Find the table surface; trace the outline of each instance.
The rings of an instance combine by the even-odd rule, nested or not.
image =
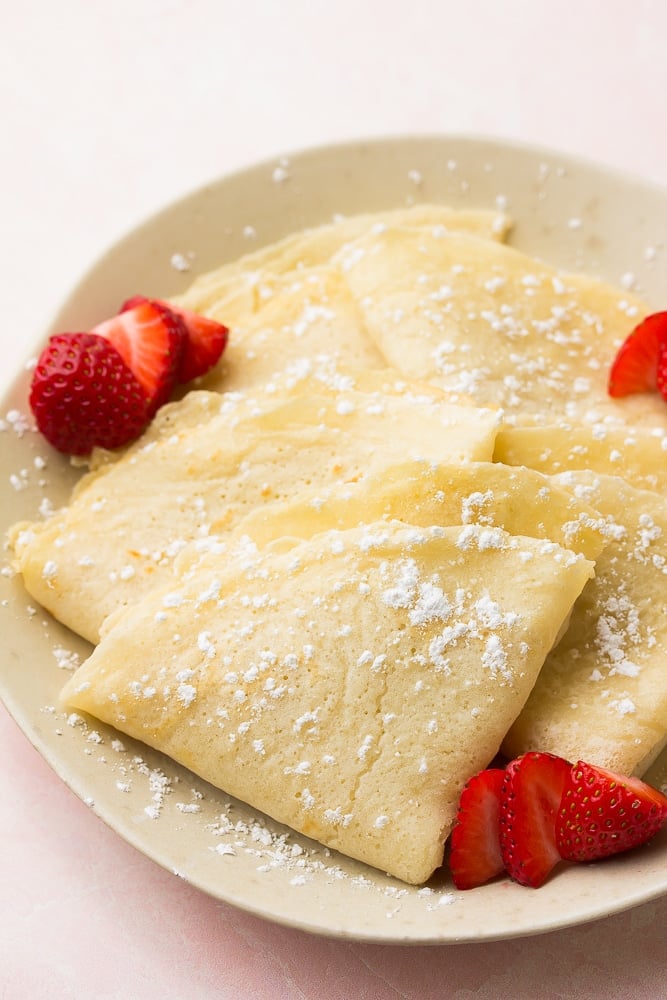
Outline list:
[[[667,132],[663,126],[667,79],[667,7],[659,0],[584,0],[566,5],[540,0],[416,0],[400,9],[385,0],[282,0],[119,0],[104,4],[97,0],[27,0],[4,5],[0,43],[0,108],[3,122],[0,255],[3,361],[0,386],[3,390],[32,348],[61,299],[94,259],[128,229],[168,201],[230,170],[306,146],[370,136],[447,132],[490,135],[576,153],[667,186]],[[331,940],[270,924],[209,898],[153,864],[106,828],[51,772],[0,705],[0,826],[3,836],[0,894],[0,996],[17,1000],[61,997],[142,998],[238,997],[269,998],[519,998],[665,998],[667,900],[663,899],[581,927],[511,942],[406,948]]]

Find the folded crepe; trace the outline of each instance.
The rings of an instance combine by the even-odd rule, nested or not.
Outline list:
[[[553,424],[564,418],[575,423],[630,425],[665,429],[664,401],[654,392],[619,400],[608,397],[607,374],[617,348],[646,311],[646,305],[637,298],[593,278],[561,272],[510,247],[462,232],[435,234],[432,228],[394,226],[367,233],[333,256],[362,312],[365,330],[373,338],[388,365],[411,377],[430,380],[448,390],[453,398],[473,395],[478,403],[503,407],[507,424]]]
[[[293,233],[198,277],[187,292],[178,298],[181,305],[196,311],[206,312],[235,327],[252,315],[272,296],[277,282],[284,278],[294,278],[306,269],[329,265],[332,257],[341,248],[369,232],[380,232],[388,225],[422,226],[430,228],[441,235],[451,231],[464,231],[488,240],[504,240],[511,226],[508,216],[498,210],[479,210],[457,209],[435,204],[419,204],[380,212],[357,214]]]
[[[362,315],[342,276],[330,266],[319,266],[281,276],[265,276],[262,291],[252,309],[230,317],[224,305],[209,310],[209,314],[232,326],[232,335],[220,363],[201,383],[202,387],[215,391],[246,391],[269,381],[294,364],[325,359],[335,365],[358,368],[381,368],[385,366],[384,357],[365,330]]]
[[[499,419],[493,411],[441,402],[437,388],[427,395],[417,383],[414,394],[404,379],[401,391],[365,392],[345,383],[337,388],[318,383],[317,392],[296,388],[294,394],[264,394],[262,405],[231,422],[227,400],[216,394],[192,394],[188,400],[166,408],[149,432],[118,458],[97,465],[79,484],[71,503],[43,522],[19,523],[10,531],[10,541],[27,590],[60,621],[95,643],[104,619],[117,608],[129,604],[170,576],[175,556],[194,540],[204,544],[217,532],[230,530],[251,509],[277,499],[286,499],[305,487],[353,481],[409,458],[432,462],[490,460]],[[390,390],[388,376],[376,376]]]
[[[398,464],[354,482],[300,491],[294,498],[258,507],[243,518],[236,528],[236,534],[249,537],[259,547],[285,539],[304,539],[327,530],[353,527],[371,520],[401,520],[422,527],[473,524],[501,528],[512,535],[521,535],[553,541],[594,561],[607,543],[607,523],[592,506],[548,477],[528,468],[515,468],[491,462],[431,463],[424,461]]]
[[[425,225],[442,233],[458,230],[475,233],[482,239],[503,239],[509,227],[509,219],[501,212],[457,210],[435,205],[419,205],[401,209],[353,216],[293,234],[200,277],[178,302],[185,307],[207,314],[231,327],[233,334],[221,361],[202,383],[202,387],[217,391],[246,390],[267,380],[292,363],[307,359],[326,358],[338,365],[374,368],[385,367],[384,357],[365,329],[362,315],[342,273],[330,263],[333,253],[368,231],[380,230],[388,224]]]
[[[440,864],[463,783],[492,758],[528,696],[545,657],[592,570],[592,562],[553,543],[509,535],[500,529],[468,525],[449,528],[418,528],[396,521],[322,533],[284,549],[258,550],[246,541],[235,560],[228,551],[199,565],[110,619],[100,644],[63,689],[65,702],[168,754],[210,782],[309,837],[411,883],[422,884]]]
[[[609,544],[597,558],[595,578],[589,582],[573,610],[569,629],[547,659],[528,702],[504,741],[504,751],[511,757],[533,748],[549,751],[571,759],[581,758],[623,774],[643,774],[667,743],[667,501],[656,493],[634,489],[619,478],[572,471],[555,478],[558,483],[596,507],[607,521]]]

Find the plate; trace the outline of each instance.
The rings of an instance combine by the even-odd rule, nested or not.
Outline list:
[[[424,888],[413,888],[300,837],[213,788],[163,756],[89,719],[65,713],[57,700],[67,672],[91,648],[28,601],[20,580],[5,568],[0,578],[3,647],[0,656],[0,695],[28,738],[62,779],[117,833],[159,864],[213,896],[257,915],[311,932],[366,941],[429,944],[493,940],[539,933],[605,916],[667,893],[667,828],[647,848],[594,865],[561,867],[541,890],[530,890],[505,880],[465,893],[455,891],[444,869]],[[371,141],[299,152],[223,178],[166,208],[119,242],[88,272],[63,305],[48,332],[89,328],[131,293],[166,296],[183,292],[197,274],[297,229],[329,220],[335,215],[396,207],[419,201],[434,201],[462,207],[506,208],[516,222],[509,242],[562,267],[581,269],[636,288],[658,307],[667,276],[662,240],[667,229],[667,192],[555,153],[476,138],[434,136]],[[2,530],[17,519],[38,517],[45,504],[63,504],[80,473],[25,426],[27,375],[24,371],[3,401],[0,503]],[[648,779],[658,786],[667,779],[667,752],[650,770]]]

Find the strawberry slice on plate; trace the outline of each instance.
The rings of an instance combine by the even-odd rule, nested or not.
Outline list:
[[[510,877],[524,885],[534,887],[542,885],[553,868],[561,859],[556,840],[555,826],[564,786],[570,774],[571,764],[564,759],[549,753],[531,751],[510,762],[506,768],[501,795],[500,814],[500,848],[505,868]]]
[[[139,435],[148,421],[147,398],[141,385],[112,344],[102,336],[87,333],[65,333],[52,336],[39,357],[31,381],[29,400],[39,430],[56,449],[69,455],[86,455],[95,447],[114,449],[127,443]]]
[[[559,853],[565,859],[582,862],[593,861],[637,847],[651,839],[667,820],[667,797],[638,778],[622,776],[606,769],[579,761],[572,766],[564,785],[562,801],[556,822],[556,840]]]
[[[667,310],[649,315],[636,326],[618,350],[610,371],[608,386],[609,395],[617,398],[636,393],[659,390],[667,400]]]
[[[179,382],[184,383],[209,372],[220,358],[228,342],[229,332],[227,327],[212,319],[190,310],[170,305],[169,306],[184,322],[187,333],[187,340],[179,375]]]
[[[500,849],[499,828],[501,791],[505,774],[504,770],[499,768],[488,768],[473,776],[466,784],[460,797],[456,821],[450,837],[450,868],[455,886],[462,890],[478,887],[504,871],[504,865]]]
[[[176,384],[185,348],[186,334],[181,320],[159,302],[151,300],[141,300],[123,312],[95,326],[92,332],[106,338],[116,349],[141,384],[147,397],[150,417],[164,403],[168,400]]]
[[[148,300],[141,296],[134,296],[123,304],[122,311],[132,308],[142,302],[151,301],[169,310],[182,321],[186,335],[186,342],[177,378],[178,383],[186,383],[209,372],[215,365],[221,356],[227,344],[229,336],[229,328],[211,318],[166,301],[156,299]]]

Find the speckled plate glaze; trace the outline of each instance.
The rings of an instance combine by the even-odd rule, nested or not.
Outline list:
[[[562,866],[542,889],[533,891],[503,880],[464,894],[455,891],[445,869],[424,888],[414,889],[297,836],[204,783],[168,759],[92,721],[67,715],[57,701],[67,671],[90,647],[29,602],[19,579],[8,574],[6,563],[0,581],[2,648],[0,655],[0,694],[25,734],[63,780],[116,832],[158,863],[213,896],[264,917],[313,932],[365,941],[438,944],[483,941],[535,934],[603,917],[667,893],[667,828],[648,848],[592,866]],[[559,154],[480,139],[442,136],[371,141],[301,152],[225,177],[166,208],[113,247],[87,274],[65,302],[49,330],[85,329],[114,311],[127,294],[169,295],[183,291],[195,275],[299,228],[329,220],[336,214],[383,209],[420,201],[437,201],[461,207],[506,207],[516,222],[509,242],[565,268],[585,270],[640,290],[655,307],[665,307],[667,192]],[[79,473],[22,424],[27,410],[27,373],[22,373],[2,403],[0,514],[2,531],[15,520],[37,516],[41,505],[64,503]],[[663,753],[647,776],[657,786],[667,780],[667,753]]]

